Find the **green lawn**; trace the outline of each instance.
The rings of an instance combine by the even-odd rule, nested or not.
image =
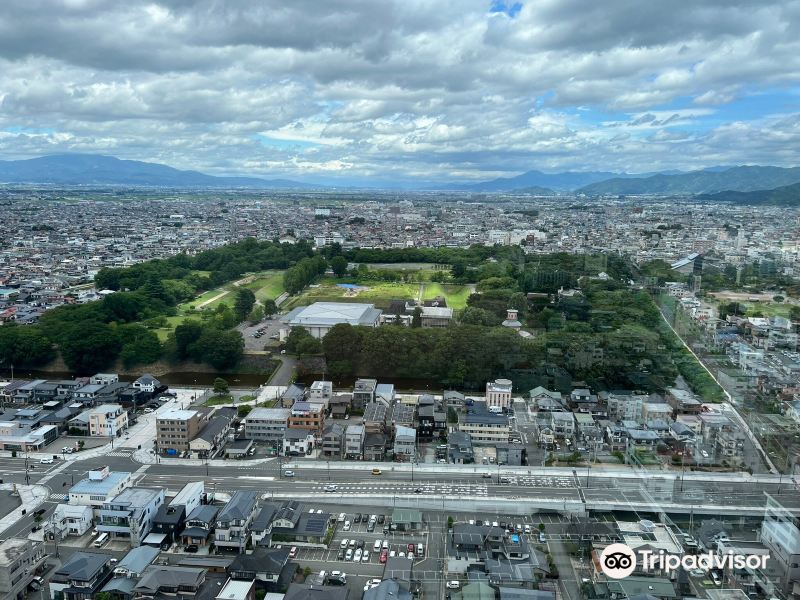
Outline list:
[[[356,295],[348,295],[346,289],[337,286],[338,280],[329,279],[323,281],[316,287],[307,288],[297,296],[290,299],[282,308],[288,309],[298,306],[308,305],[315,302],[339,302],[372,303],[381,308],[388,308],[390,301],[395,299],[408,300],[417,298],[419,291],[419,284],[411,283],[403,283],[377,282],[369,281],[362,284],[366,289],[359,290]]]
[[[431,299],[440,296],[444,296],[449,307],[455,310],[461,310],[465,308],[467,299],[470,294],[470,290],[468,286],[464,285],[454,285],[434,283],[427,283],[424,288],[423,299]]]
[[[274,300],[284,292],[283,279],[284,271],[276,271],[264,276],[260,277],[246,286],[254,290],[257,300],[262,301],[267,299]]]

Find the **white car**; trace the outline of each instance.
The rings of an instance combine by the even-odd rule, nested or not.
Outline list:
[[[294,477],[294,471],[290,470],[286,470],[283,474],[284,477]]]
[[[370,559],[370,554],[369,552],[365,550],[362,555],[361,560],[362,563],[368,563]]]
[[[460,582],[455,580],[453,580],[447,582],[446,587],[449,589],[459,589],[460,587]]]
[[[351,523],[349,520],[344,522],[343,531],[350,531],[351,527]]]
[[[336,485],[326,485],[324,489],[325,492],[336,492],[338,488],[337,487]]]
[[[357,548],[354,553],[353,560],[355,562],[360,562],[362,557],[362,550],[359,548]]]
[[[348,546],[349,542],[350,541],[346,538],[340,542],[340,549],[346,549]]]
[[[346,519],[346,514],[344,513],[340,513],[338,517],[338,522],[344,522]]]
[[[363,589],[364,592],[368,591],[373,588],[379,586],[382,580],[380,579],[372,579],[367,581]]]
[[[352,561],[353,559],[353,551],[352,549],[348,549],[346,553],[345,560],[348,561]]]
[[[43,458],[40,460],[40,464],[51,464],[54,462],[53,458]]]

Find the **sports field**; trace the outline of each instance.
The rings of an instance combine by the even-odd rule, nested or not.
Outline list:
[[[362,284],[343,283],[330,278],[305,289],[300,294],[292,297],[280,307],[284,309],[290,309],[294,307],[307,305],[317,302],[339,302],[372,303],[377,307],[383,309],[387,308],[392,300],[410,300],[419,298],[420,285],[413,283],[399,283],[375,281],[369,281]],[[344,285],[349,287],[340,287]]]

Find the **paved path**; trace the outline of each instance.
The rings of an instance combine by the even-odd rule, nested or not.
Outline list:
[[[230,292],[226,290],[207,300],[203,302],[198,304],[195,308],[198,310],[203,308],[207,305],[212,303],[219,299],[220,299]]]
[[[297,362],[296,358],[285,355],[280,355],[279,357],[281,364],[273,374],[269,381],[270,387],[279,386],[287,386],[290,384]]]

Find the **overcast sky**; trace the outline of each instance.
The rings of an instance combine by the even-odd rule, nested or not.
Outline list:
[[[518,3],[495,0],[290,0],[273,1],[1,0],[0,5],[0,158],[12,159],[64,152],[100,153],[220,174],[237,174],[315,180],[480,180],[532,170],[608,170],[638,172],[729,164],[800,165],[800,0],[530,0]]]

